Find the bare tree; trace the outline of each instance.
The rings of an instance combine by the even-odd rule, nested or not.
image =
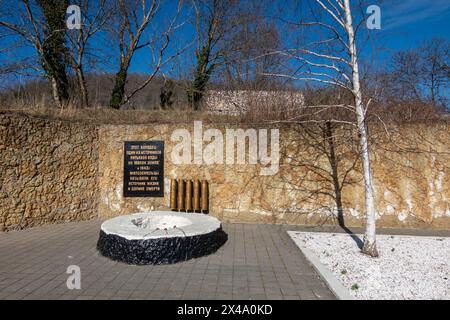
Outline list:
[[[114,8],[113,1],[107,0],[101,0],[97,1],[89,0],[78,0],[71,3],[77,5],[81,8],[81,28],[68,31],[68,37],[70,45],[69,55],[70,63],[76,76],[76,80],[80,91],[80,105],[86,108],[89,104],[88,92],[85,75],[85,68],[86,58],[89,48],[88,46],[91,39],[100,31],[104,28],[106,23],[111,19],[114,12]]]
[[[441,96],[441,89],[448,89],[450,82],[450,41],[443,39],[435,38],[423,45],[419,50],[423,61],[422,66],[422,73],[425,80],[425,87],[428,89],[430,100],[435,104]]]
[[[323,122],[333,123],[331,122],[351,124],[357,129],[360,149],[360,157],[363,171],[365,195],[365,231],[362,252],[373,257],[379,256],[376,244],[376,212],[369,144],[369,137],[366,122],[367,110],[371,99],[364,99],[361,83],[361,77],[359,61],[359,54],[357,48],[357,31],[362,21],[354,27],[354,17],[349,0],[311,0],[311,8],[317,9],[320,14],[311,11],[309,17],[312,21],[303,21],[294,24],[304,28],[316,28],[313,41],[303,43],[299,48],[288,49],[277,52],[299,62],[300,66],[295,70],[294,74],[286,74],[266,73],[266,75],[284,77],[302,81],[315,82],[322,85],[333,86],[349,91],[353,98],[353,104],[336,106],[350,110],[356,115],[354,121],[324,119]]]
[[[394,72],[390,75],[392,78],[392,83],[395,84],[396,89],[396,93],[400,96],[407,99],[414,99],[421,100],[420,83],[420,57],[418,53],[412,50],[410,51],[403,51],[399,52],[393,56],[393,60]]]
[[[398,52],[393,56],[392,63],[392,71],[390,75],[392,78],[392,86],[394,86],[397,95],[404,99],[414,99],[418,101],[423,101],[427,100],[434,104],[444,101],[445,96],[441,94],[442,90],[448,88],[450,81],[450,42],[444,39],[439,38],[435,38],[426,42],[417,48]]]
[[[0,28],[0,42],[6,44],[0,48],[0,74],[4,80],[7,78],[12,78],[17,76],[21,76],[27,74],[27,70],[31,69],[36,62],[33,56],[18,56],[17,52],[19,52],[27,47],[27,43],[21,38],[18,39],[16,33],[8,29],[4,28]],[[3,82],[2,86],[6,85],[5,81],[1,81]]]
[[[262,76],[263,73],[280,71],[282,64],[282,57],[278,55],[268,55],[266,54],[281,48],[281,37],[275,24],[265,17],[267,9],[258,3],[254,3],[248,1],[244,10],[239,18],[240,22],[237,27],[237,30],[230,37],[226,52],[226,64],[223,72],[228,86],[236,86],[240,88],[247,87],[262,89],[267,89],[274,86],[275,79]]]
[[[239,0],[192,0],[195,16],[195,25],[197,36],[197,47],[195,52],[196,58],[196,63],[193,81],[187,93],[188,99],[194,110],[198,110],[205,90],[212,74],[217,67],[225,61],[226,56],[225,39],[231,36],[231,32],[235,28],[237,19],[237,14],[236,10],[239,4]]]
[[[13,32],[19,37],[26,41],[35,51],[39,59],[42,69],[45,75],[51,81],[54,101],[61,107],[69,100],[69,84],[66,70],[67,64],[66,60],[67,50],[65,40],[65,15],[68,4],[68,0],[50,0],[46,1],[42,0],[31,1],[27,0],[21,0],[18,4],[18,6],[10,4],[9,12],[5,10],[3,15],[0,18],[0,26]],[[19,10],[13,14],[12,10]]]
[[[159,34],[153,34],[150,36],[146,36],[146,30],[150,24],[160,12],[161,5],[161,1],[157,0],[145,1],[147,0],[119,0],[117,13],[118,25],[117,37],[119,42],[119,50],[120,54],[119,71],[116,73],[114,87],[111,95],[110,104],[111,108],[120,108],[120,106],[127,102],[139,91],[146,87],[154,78],[161,68],[179,54],[178,52],[170,56],[166,55],[170,40],[171,33],[178,27],[177,20],[182,7],[182,0],[179,1],[172,19],[168,27]],[[139,85],[128,93],[125,93],[125,86],[127,81],[128,71],[135,53],[144,48],[150,49],[150,55],[149,63],[152,62],[152,69],[144,81]],[[157,23],[162,24],[161,19]]]

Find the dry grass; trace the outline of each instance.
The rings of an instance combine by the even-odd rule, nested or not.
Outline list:
[[[202,112],[196,112],[188,109],[180,110],[117,110],[105,107],[99,108],[67,108],[61,109],[46,107],[38,107],[16,108],[0,107],[0,112],[21,114],[29,116],[52,120],[78,121],[93,124],[115,124],[119,125],[132,124],[176,123],[183,123],[195,121],[202,121],[206,123],[239,123],[239,117],[217,115],[213,115]]]
[[[185,123],[196,121],[201,121],[205,123],[220,124],[236,124],[257,126],[264,125],[295,125],[296,121],[308,123],[308,115],[302,116],[307,108],[296,108],[295,110],[290,108],[270,108],[266,106],[265,108],[250,108],[247,112],[240,115],[222,115],[212,114],[200,111],[194,111],[189,108],[165,110],[144,110],[140,109],[136,110],[131,109],[117,110],[107,107],[85,108],[78,108],[71,106],[61,109],[54,107],[43,106],[41,103],[36,105],[27,107],[19,106],[0,106],[0,113],[15,113],[45,119],[54,120],[75,121],[98,125],[105,124],[128,125],[138,124]],[[402,118],[398,116],[392,116],[392,111],[387,115],[380,112],[378,117],[368,117],[371,124],[377,126],[383,126],[382,121],[386,124],[396,125],[409,124],[435,124],[441,123],[449,124],[450,118],[447,113],[440,114],[434,113],[430,116]],[[327,114],[323,113],[319,119],[323,120],[327,119]]]
[[[224,124],[248,126],[256,126],[279,125],[284,123],[277,112],[269,113],[266,108],[259,110],[252,108],[245,114],[235,115],[212,114],[204,111],[194,111],[189,108],[182,108],[166,110],[154,110],[130,109],[118,110],[107,107],[87,108],[81,108],[69,107],[62,109],[54,107],[44,107],[40,105],[26,107],[18,106],[10,107],[0,106],[0,113],[14,113],[44,119],[53,120],[74,121],[98,125],[106,124],[119,125],[160,124],[187,123],[195,121],[201,121],[206,124]],[[291,125],[292,123],[286,121],[285,125]]]

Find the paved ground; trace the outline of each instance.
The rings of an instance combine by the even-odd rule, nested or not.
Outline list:
[[[229,241],[213,255],[173,265],[163,266],[133,266],[114,262],[99,255],[95,248],[101,221],[60,224],[7,233],[0,233],[0,299],[336,299],[328,289],[287,234],[285,230],[299,230],[295,227],[268,225],[224,224],[224,229],[229,235]],[[81,290],[68,290],[66,285],[67,277],[66,270],[69,265],[78,265],[81,269]]]

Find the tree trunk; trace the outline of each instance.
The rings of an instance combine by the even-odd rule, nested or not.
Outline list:
[[[368,140],[368,135],[365,120],[366,111],[363,105],[362,93],[360,84],[358,60],[353,26],[352,21],[351,10],[349,0],[344,0],[344,8],[346,21],[345,25],[349,40],[349,44],[351,59],[352,75],[353,93],[355,101],[355,107],[357,118],[357,122],[361,152],[363,170],[364,176],[365,196],[366,224],[362,252],[376,258],[378,255],[376,244],[376,211],[370,159]]]
[[[205,89],[210,79],[210,76],[215,67],[214,65],[210,66],[210,61],[211,47],[209,42],[207,45],[203,46],[202,50],[197,54],[197,65],[193,81],[190,89],[188,92],[188,100],[192,107],[194,111],[199,110],[201,101],[202,101]]]
[[[435,83],[434,74],[432,71],[431,78],[431,100],[433,105],[435,105]],[[434,65],[433,68],[434,70]]]
[[[43,42],[41,52],[41,62],[46,73],[51,82],[54,99],[58,106],[62,107],[68,103],[69,97],[69,83],[66,71],[67,63],[66,59],[67,53],[67,48],[65,42],[65,12],[68,5],[68,1],[49,1],[39,0],[37,3],[42,10],[45,18],[45,26],[47,29]]]
[[[88,107],[88,94],[87,90],[86,83],[83,70],[81,66],[77,67],[76,66],[75,70],[79,87],[81,96],[80,98],[81,100],[81,106],[84,107]]]
[[[54,102],[56,103],[57,107],[61,108],[62,107],[62,103],[60,98],[59,93],[57,82],[55,78],[53,77],[51,77],[52,94]]]
[[[117,73],[115,77],[115,82],[110,101],[110,107],[111,107],[115,109],[119,109],[122,104],[124,96],[126,82],[127,76],[127,66],[121,64],[120,69]]]

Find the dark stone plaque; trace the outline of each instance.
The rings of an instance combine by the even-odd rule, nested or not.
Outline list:
[[[164,197],[164,141],[126,141],[124,144],[124,197]]]

